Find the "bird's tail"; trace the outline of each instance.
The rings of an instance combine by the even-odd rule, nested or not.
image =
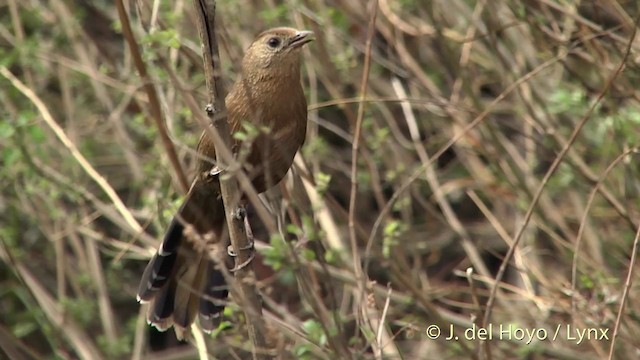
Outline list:
[[[212,260],[211,254],[226,248],[226,241],[220,241],[223,235],[224,219],[224,210],[219,196],[211,197],[204,193],[197,193],[200,189],[194,184],[177,216],[173,219],[165,235],[162,245],[146,267],[138,289],[137,301],[150,303],[147,315],[148,322],[159,330],[164,331],[174,325],[178,337],[182,338],[197,316],[201,328],[209,333],[219,325],[228,291],[223,273],[217,269],[216,261]]]

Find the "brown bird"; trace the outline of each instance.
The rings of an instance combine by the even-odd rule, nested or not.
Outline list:
[[[218,176],[211,173],[215,151],[213,142],[206,131],[201,136],[198,146],[197,173],[183,204],[171,222],[160,247],[145,269],[139,287],[137,297],[139,302],[150,302],[147,321],[162,332],[174,325],[179,339],[198,316],[200,327],[209,332],[218,326],[228,292],[222,273],[216,269],[204,247],[218,246],[225,251],[229,242],[225,237],[225,218]],[[291,166],[294,156],[303,143],[306,135],[307,109],[306,101],[300,80],[301,47],[314,39],[312,32],[282,27],[268,30],[260,34],[248,49],[242,61],[241,73],[225,100],[227,111],[227,120],[233,135],[243,130],[245,137],[235,137],[232,149],[243,166],[257,192],[261,193],[280,182]]]

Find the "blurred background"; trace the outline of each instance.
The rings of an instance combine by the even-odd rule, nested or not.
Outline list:
[[[640,219],[640,171],[638,152],[640,133],[640,38],[636,33],[640,8],[638,1],[516,0],[475,1],[461,0],[294,0],[288,1],[220,0],[217,4],[223,75],[229,85],[235,78],[241,56],[256,34],[275,25],[314,30],[317,40],[305,48],[302,75],[309,106],[309,134],[290,177],[264,197],[278,226],[270,234],[250,212],[261,256],[255,265],[274,354],[290,359],[631,359],[640,356],[639,273],[632,268]],[[153,117],[159,116],[167,128],[184,171],[192,177],[194,151],[201,129],[192,114],[204,108],[207,98],[193,1],[124,1],[142,63],[137,63],[125,40],[115,1],[63,0],[0,1],[0,359],[187,359],[200,357],[194,344],[176,342],[173,332],[157,333],[147,326],[135,296],[139,278],[183,195]],[[225,312],[225,328],[204,339],[210,358],[243,359],[250,348],[242,310],[232,302]],[[463,338],[465,329],[489,325],[513,328],[490,341]],[[159,102],[152,102],[138,72],[143,65]],[[522,340],[514,329],[542,330],[533,341]],[[361,127],[359,150],[351,152],[356,128]],[[580,342],[576,330],[597,329]],[[451,324],[461,339],[446,341]],[[430,324],[440,327],[440,337],[428,332]],[[201,109],[194,109],[184,99],[195,98]]]

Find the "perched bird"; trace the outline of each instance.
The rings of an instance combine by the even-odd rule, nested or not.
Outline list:
[[[228,244],[225,233],[225,218],[218,176],[211,173],[215,152],[213,141],[205,130],[201,136],[197,149],[196,176],[182,205],[168,227],[161,246],[146,267],[139,286],[137,297],[139,302],[150,302],[147,321],[163,332],[174,325],[179,338],[183,337],[185,331],[198,317],[200,326],[204,331],[210,331],[217,327],[228,291],[223,275],[218,270],[205,247],[218,246],[225,251]],[[259,194],[280,182],[289,169],[296,153],[304,142],[307,122],[307,104],[300,80],[301,47],[314,39],[313,32],[281,27],[268,30],[260,34],[248,49],[243,59],[239,76],[225,100],[229,127],[234,134],[250,127],[242,137],[235,137],[232,148]]]

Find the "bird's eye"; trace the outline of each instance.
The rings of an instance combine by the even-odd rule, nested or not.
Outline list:
[[[267,42],[268,45],[272,48],[277,48],[280,44],[280,39],[276,37],[271,37]]]

